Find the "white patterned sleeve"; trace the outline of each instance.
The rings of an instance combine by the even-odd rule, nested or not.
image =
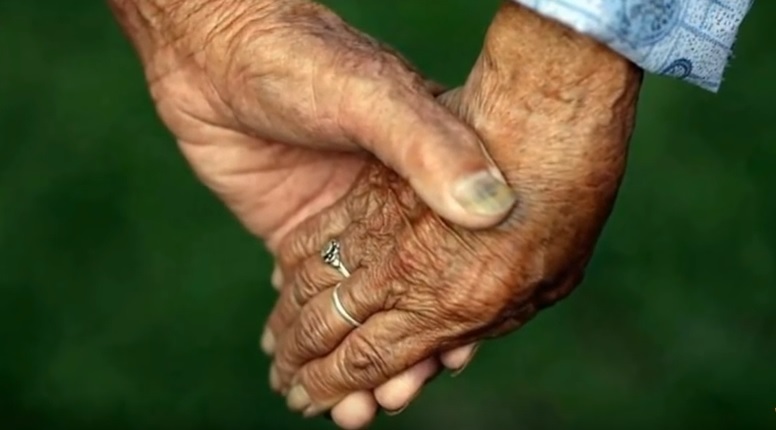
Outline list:
[[[714,92],[718,91],[739,26],[752,5],[753,0],[513,0],[541,14],[556,20],[576,30],[599,40],[646,70],[658,74],[676,77]]]

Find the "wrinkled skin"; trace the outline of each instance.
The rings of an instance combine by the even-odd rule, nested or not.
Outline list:
[[[139,54],[157,110],[200,179],[220,197],[250,231],[264,240],[272,251],[283,236],[306,218],[331,205],[348,190],[364,163],[365,154],[372,153],[410,182],[431,207],[450,221],[469,227],[485,227],[499,222],[515,201],[507,185],[493,187],[495,168],[484,153],[477,134],[433,99],[439,88],[426,82],[401,58],[349,26],[327,8],[306,0],[187,0],[109,0],[113,11]],[[483,182],[500,191],[489,195],[477,192],[477,185]]]
[[[331,205],[347,192],[366,163],[365,154],[372,153],[401,174],[428,203],[448,219],[475,228],[497,223],[513,204],[514,196],[509,188],[496,193],[474,193],[484,199],[466,204],[460,185],[467,177],[495,169],[488,159],[475,132],[433,99],[441,88],[422,79],[405,61],[367,36],[351,28],[328,9],[306,0],[229,0],[109,0],[109,4],[140,57],[157,110],[200,179],[215,192],[244,225],[274,252],[280,240],[303,220]],[[371,394],[360,391],[339,406],[337,418],[355,420]],[[412,378],[435,371],[435,362],[430,361],[385,385],[384,390],[404,392],[406,375]],[[449,351],[446,361],[456,368],[467,352]],[[507,197],[494,205],[494,197]]]
[[[480,58],[464,88],[443,96],[447,105],[476,129],[519,199],[517,205],[504,222],[491,230],[471,231],[447,223],[426,206],[401,177],[376,160],[369,161],[345,197],[292,232],[281,244],[278,255],[285,284],[267,327],[275,339],[273,372],[277,389],[286,394],[290,408],[312,415],[327,410],[351,392],[375,388],[392,377],[442,351],[512,332],[540,311],[568,295],[580,282],[601,231],[613,205],[626,163],[627,145],[632,131],[641,73],[634,65],[595,42],[511,4],[502,7],[489,32]],[[342,242],[342,259],[353,275],[346,280],[320,260],[319,252],[332,237]],[[345,308],[364,325],[354,329],[332,309],[332,288],[341,281],[339,294]],[[364,426],[371,417],[346,427]]]

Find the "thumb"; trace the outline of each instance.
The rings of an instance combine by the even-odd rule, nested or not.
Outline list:
[[[489,227],[501,221],[515,203],[516,196],[486,152],[477,134],[437,100],[421,85],[400,85],[395,84],[409,79],[394,79],[384,91],[368,91],[347,115],[349,119],[346,132],[361,146],[375,155],[385,164],[407,180],[428,206],[442,217],[456,224],[470,228]]]

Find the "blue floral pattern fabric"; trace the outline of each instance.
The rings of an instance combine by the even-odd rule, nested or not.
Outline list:
[[[724,70],[729,60],[733,44],[740,25],[752,4],[753,0],[514,0],[543,15],[554,19],[580,32],[594,37],[648,71],[679,78],[714,92],[719,89]]]

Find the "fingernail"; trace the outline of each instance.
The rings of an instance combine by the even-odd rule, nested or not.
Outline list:
[[[311,402],[309,397],[305,390],[302,386],[298,385],[292,387],[288,394],[287,399],[287,405],[291,410],[298,411],[302,411],[308,408]]]
[[[265,329],[262,335],[260,343],[262,351],[269,356],[273,355],[275,347],[275,340],[274,336],[269,329],[265,328]]]
[[[386,415],[391,416],[395,416],[405,411],[414,400],[420,395],[421,391],[419,389],[401,408],[394,410],[385,410]]]
[[[277,290],[280,290],[283,282],[282,273],[279,267],[280,266],[275,266],[272,273],[271,278],[271,283],[273,287]]]
[[[389,416],[395,416],[401,414],[409,406],[409,402],[408,404],[405,404],[404,406],[397,410],[385,410],[385,414]]]
[[[319,406],[312,405],[305,409],[303,413],[303,417],[308,418],[314,417],[320,415],[328,409],[321,406]],[[331,414],[327,413],[328,416],[331,420]]]
[[[269,382],[272,389],[277,392],[280,392],[282,387],[279,374],[275,365],[273,363],[270,367]]]
[[[466,360],[462,366],[455,370],[451,373],[451,377],[456,377],[460,375],[469,365],[472,361],[476,353],[480,346],[480,344],[477,344],[477,345],[473,347],[471,352]]]
[[[495,215],[504,213],[512,207],[516,200],[516,194],[506,183],[496,177],[488,171],[482,171],[461,180],[457,183],[453,192],[453,197],[468,211],[483,215]]]

